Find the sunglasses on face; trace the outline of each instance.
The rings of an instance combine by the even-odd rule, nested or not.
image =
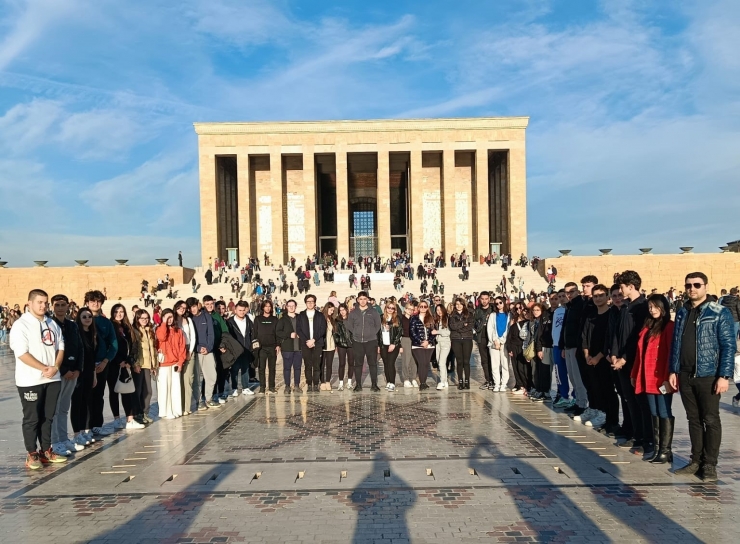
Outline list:
[[[419,308],[422,309],[428,309],[428,306],[426,305],[420,305]]]
[[[686,283],[685,285],[685,289],[688,290],[692,288],[693,286],[693,288],[698,290],[699,289],[705,284],[701,283],[698,283],[694,282],[692,283]]]
[[[92,315],[87,314],[85,315],[80,316],[80,319],[92,319]]]

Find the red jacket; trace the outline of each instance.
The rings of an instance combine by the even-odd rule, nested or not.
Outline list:
[[[158,350],[164,354],[164,361],[158,366],[169,366],[176,365],[181,366],[187,357],[185,338],[182,330],[175,328],[167,328],[164,324],[156,329],[156,335],[158,342]]]
[[[674,321],[669,321],[659,337],[648,337],[648,329],[643,327],[639,335],[634,365],[630,376],[635,379],[635,393],[661,394],[659,389],[668,378],[669,374],[669,357],[674,328]],[[646,349],[645,344],[646,338],[648,342]]]

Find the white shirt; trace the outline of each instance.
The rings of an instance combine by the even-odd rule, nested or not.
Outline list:
[[[182,321],[181,331],[182,330],[185,337],[187,349],[189,354],[192,354],[194,351],[196,343],[196,332],[192,320],[189,318],[184,318]]]
[[[565,307],[561,306],[554,310],[553,315],[552,335],[553,343],[553,347],[560,347],[559,344],[560,334],[564,321]]]
[[[243,337],[246,338],[246,333],[247,327],[246,316],[242,319],[235,315],[234,317],[234,321],[237,325]]]
[[[308,319],[309,327],[309,339],[313,339],[314,338],[313,329],[313,322],[316,311],[314,310],[306,310],[306,315]]]
[[[18,358],[24,354],[29,353],[40,362],[47,366],[55,366],[57,352],[64,350],[64,342],[61,328],[53,319],[45,317],[40,321],[29,312],[25,312],[12,326],[9,337],[9,344],[16,357],[15,379],[17,387],[29,387],[59,381],[61,375],[57,372],[53,378],[45,378],[41,371],[26,364]]]

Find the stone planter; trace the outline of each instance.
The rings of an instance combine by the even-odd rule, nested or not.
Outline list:
[[[603,257],[604,256],[609,255],[612,251],[612,249],[599,249]]]
[[[729,252],[729,246],[720,246],[719,249],[723,252],[721,253],[725,253]]]
[[[683,254],[687,254],[691,252],[692,249],[693,251],[693,246],[685,246],[678,248],[681,249]]]
[[[84,267],[88,261],[89,260],[75,260],[76,264],[77,262],[78,266],[80,266]]]
[[[116,263],[117,262],[119,266],[125,266],[128,261],[127,259],[116,259]]]
[[[640,248],[641,254],[644,255],[650,254],[653,248]]]
[[[34,261],[37,267],[45,267],[45,265],[49,262],[47,261]]]
[[[572,250],[568,249],[566,250],[559,250],[559,253],[560,251],[562,257],[569,256]]]
[[[166,265],[169,259],[165,258],[157,258],[159,259],[155,259],[159,265]]]

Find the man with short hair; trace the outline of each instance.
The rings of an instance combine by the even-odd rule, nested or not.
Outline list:
[[[297,323],[296,324],[297,316],[296,312],[297,304],[295,300],[291,299],[286,302],[286,313],[282,316],[278,322],[276,330],[276,335],[280,345],[283,362],[283,369],[285,388],[284,394],[291,394],[291,370],[293,375],[293,391],[300,393],[301,367],[302,358],[300,340],[296,331]],[[313,373],[312,378],[313,383]]]
[[[110,320],[102,314],[102,306],[106,300],[105,294],[98,290],[92,290],[85,294],[84,303],[90,310],[94,318],[97,346],[96,350],[95,371],[97,375],[97,383],[93,389],[89,416],[92,429],[92,436],[87,437],[92,440],[101,438],[111,433],[103,429],[104,419],[103,413],[104,407],[104,395],[106,384],[108,384],[109,393],[114,392],[115,384],[118,379],[118,369],[109,369],[109,363],[115,356],[118,350],[118,343],[114,327]]]
[[[369,299],[367,291],[359,291],[357,299],[357,306],[350,311],[347,320],[347,328],[352,335],[355,360],[355,376],[357,383],[354,391],[359,393],[362,389],[362,375],[364,363],[366,358],[371,380],[371,392],[381,391],[377,385],[377,358],[378,348],[377,335],[381,326],[381,316],[367,304]]]
[[[60,380],[59,371],[64,359],[64,340],[61,329],[53,319],[46,317],[48,302],[48,294],[39,288],[29,292],[27,310],[12,326],[9,337],[10,347],[15,356],[15,381],[20,397],[23,413],[22,431],[27,454],[26,467],[33,470],[39,469],[44,464],[66,462],[65,458],[57,455],[51,448],[51,437],[53,421],[60,389]]]
[[[308,293],[304,298],[306,309],[296,316],[296,332],[300,341],[301,351],[305,366],[305,374],[308,392],[319,392],[320,390],[322,352],[325,341],[327,326],[326,320],[321,312],[316,309],[316,296]]]
[[[53,426],[51,439],[54,452],[65,457],[76,451],[84,450],[84,446],[69,440],[67,425],[72,395],[76,387],[78,379],[81,373],[84,360],[84,352],[82,342],[78,328],[75,322],[67,318],[69,307],[69,300],[65,295],[57,294],[51,298],[54,322],[61,328],[64,343],[64,359],[59,369],[60,383],[60,391],[57,403]]]
[[[621,310],[624,300],[621,290],[618,284],[613,284],[610,289],[611,306],[609,312],[609,318],[604,350],[603,352],[610,365],[613,365],[617,361],[619,330],[619,326],[621,318]],[[631,439],[633,436],[632,424],[626,398],[622,390],[622,386],[619,371],[614,369],[612,366],[611,375],[613,385],[619,398],[623,420],[620,427],[618,423],[618,417],[615,425],[611,426],[607,423],[602,433],[607,436],[619,439]]]
[[[247,317],[248,305],[245,301],[240,300],[235,304],[234,315],[226,321],[229,333],[239,344],[244,350],[241,355],[237,358],[229,370],[231,379],[232,392],[232,396],[237,397],[241,389],[243,395],[255,395],[249,386],[249,375],[248,371],[254,356],[252,352],[253,330],[253,326],[251,320]],[[241,377],[241,383],[239,383],[239,374]]]
[[[576,404],[564,409],[574,416],[580,416],[588,406],[588,395],[581,375],[579,359],[584,358],[581,348],[582,336],[582,319],[586,301],[580,294],[577,284],[569,281],[565,286],[565,294],[568,299],[564,316],[560,337],[558,344],[566,364],[568,377],[574,388]]]
[[[480,387],[480,389],[493,390],[495,385],[492,375],[492,369],[491,358],[488,346],[489,341],[487,331],[487,322],[494,308],[490,305],[490,293],[487,291],[482,291],[478,297],[479,303],[478,307],[474,311],[473,338],[477,345],[480,356],[480,363],[484,373],[485,382]],[[436,315],[436,310],[432,308],[432,315]],[[438,361],[439,366],[447,363]],[[435,305],[438,304],[435,300]]]
[[[692,452],[689,464],[675,471],[678,475],[697,475],[706,482],[717,482],[716,466],[718,458],[722,431],[719,409],[720,395],[728,390],[733,374],[736,345],[733,318],[730,310],[709,299],[707,295],[708,276],[700,272],[692,272],[685,277],[685,289],[689,300],[676,316],[673,340],[671,350],[669,384],[674,389],[678,389],[687,415]]]
[[[214,354],[216,362],[217,376],[216,388],[213,393],[214,400],[220,404],[225,404],[228,396],[225,392],[225,387],[230,375],[229,369],[224,369],[220,354],[225,352],[225,348],[221,347],[221,340],[224,335],[230,335],[226,320],[226,304],[222,296],[219,300],[214,302],[213,308],[208,302],[205,303],[206,309],[214,320],[215,344],[219,349],[214,349]]]
[[[216,346],[215,339],[215,328],[214,321],[210,314],[203,309],[197,298],[189,297],[186,302],[192,315],[192,320],[196,333],[196,354],[201,375],[196,381],[202,390],[200,395],[203,399],[202,407],[206,409],[220,407],[219,403],[212,400],[206,401],[206,395],[212,394],[217,380],[216,362],[213,351]],[[207,295],[208,296],[212,304],[213,298]],[[202,402],[198,402],[199,408]]]

